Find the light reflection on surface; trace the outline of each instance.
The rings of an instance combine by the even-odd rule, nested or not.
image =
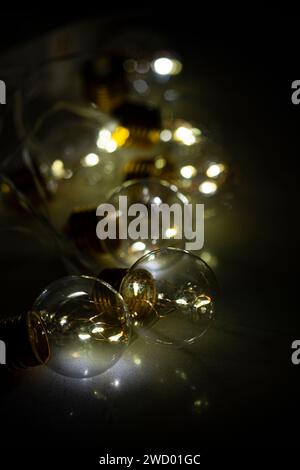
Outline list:
[[[143,363],[142,362],[141,358],[135,355],[133,359],[134,364],[138,366],[139,366]]]

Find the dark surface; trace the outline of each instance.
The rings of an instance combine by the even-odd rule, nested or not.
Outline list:
[[[214,326],[197,347],[186,352],[170,351],[158,352],[138,343],[134,344],[126,357],[104,376],[81,383],[59,377],[46,370],[12,376],[1,369],[0,414],[6,430],[2,438],[2,446],[39,444],[51,447],[75,445],[81,447],[96,446],[99,453],[123,446],[165,450],[172,447],[180,451],[200,446],[213,448],[236,446],[262,447],[297,446],[299,419],[299,380],[300,368],[291,364],[291,342],[300,336],[297,267],[297,226],[299,131],[300,108],[291,104],[291,82],[298,78],[299,65],[297,43],[299,18],[276,15],[217,19],[209,12],[207,17],[166,19],[155,18],[155,29],[166,37],[169,46],[180,53],[184,64],[185,86],[197,90],[199,98],[187,110],[189,119],[200,119],[216,136],[224,147],[240,177],[240,184],[232,212],[223,215],[207,228],[207,245],[220,260],[216,272],[222,288],[222,306]],[[140,371],[131,362],[136,353],[143,360]],[[38,35],[44,28],[39,20],[33,34]],[[208,405],[197,410],[194,402],[200,400]],[[120,377],[121,386],[117,389],[111,384]],[[148,26],[152,19],[140,19]],[[136,24],[134,19],[127,26]]]

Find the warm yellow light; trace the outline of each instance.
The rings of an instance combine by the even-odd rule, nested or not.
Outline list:
[[[186,165],[181,168],[180,173],[184,178],[189,179],[197,175],[197,169],[192,165]]]
[[[167,238],[171,238],[175,237],[177,233],[177,229],[174,227],[172,228],[170,228],[166,229],[165,235]]]
[[[176,300],[176,303],[180,305],[187,305],[187,300],[183,298],[180,298]]]
[[[60,321],[60,325],[63,326],[67,323],[67,319],[68,317],[67,316],[63,316]]]
[[[192,131],[195,136],[199,136],[203,133],[202,132],[200,129],[196,128],[192,128]]]
[[[205,295],[201,295],[197,297],[195,302],[194,305],[196,308],[200,308],[211,303],[211,298]]]
[[[212,163],[208,168],[206,172],[206,175],[210,178],[215,178],[217,177],[225,170],[225,166],[222,164],[220,164]]]
[[[157,130],[149,130],[149,132],[147,133],[147,137],[151,143],[157,143],[159,141],[160,137],[160,132]]]
[[[93,335],[94,334],[101,333],[105,330],[103,329],[105,328],[98,326],[96,328],[95,326],[92,330]]]
[[[98,148],[99,148],[108,152],[111,153],[115,151],[117,147],[117,143],[112,139],[112,133],[107,129],[101,129],[99,132],[97,143]]]
[[[79,358],[80,357],[80,353],[75,351],[76,352],[74,352],[70,355],[74,358]]]
[[[168,75],[176,75],[180,73],[182,69],[182,65],[180,61],[173,59],[172,59],[165,57],[160,57],[154,61],[152,66],[155,72],[159,75],[165,76]]]
[[[155,196],[153,199],[153,203],[157,205],[163,204],[162,203],[162,201],[160,197],[159,196]]]
[[[55,160],[52,164],[51,168],[54,176],[59,179],[64,177],[65,172],[64,165],[63,161],[59,160]]]
[[[124,145],[129,137],[130,133],[128,129],[124,127],[120,126],[118,126],[114,131],[111,136],[112,138],[116,143],[118,147],[120,147]]]
[[[180,126],[175,130],[174,135],[175,140],[179,141],[188,146],[192,145],[196,142],[196,138],[194,134],[192,129],[184,126]]]
[[[164,142],[169,142],[172,138],[172,134],[171,130],[167,129],[165,129],[161,131],[160,136],[160,140]]]
[[[112,133],[109,129],[103,128],[99,132],[97,143],[98,148],[102,149],[109,153],[113,153],[117,148],[123,146],[126,142],[129,137],[130,133],[128,129],[118,125]]]
[[[78,335],[79,339],[83,340],[83,341],[87,340],[91,338],[90,334],[86,333],[79,333]]]
[[[134,364],[138,366],[141,365],[142,361],[141,360],[138,356],[135,356],[133,360]]]
[[[117,342],[123,335],[123,332],[121,332],[115,335],[113,335],[108,338],[109,340],[109,341],[113,342]]]
[[[140,241],[136,241],[138,242],[134,242],[131,247],[131,251],[134,253],[135,252],[143,251],[146,247],[145,243],[144,243]]]
[[[133,287],[134,295],[137,296],[139,292],[140,288],[139,284],[136,280],[134,283],[133,281]]]
[[[172,71],[173,67],[173,61],[170,59],[165,57],[161,57],[161,58],[156,59],[153,64],[154,71],[158,74],[161,75],[170,75]]]
[[[155,160],[155,166],[157,169],[161,169],[165,167],[166,165],[166,159],[164,157],[160,157]]]
[[[105,150],[109,153],[113,153],[117,148],[117,144],[113,139],[111,140],[107,143],[106,148]]]
[[[97,154],[93,153],[90,153],[84,157],[81,161],[82,166],[87,167],[91,167],[96,166],[99,162],[99,157]]]
[[[199,185],[199,191],[204,194],[206,195],[210,195],[215,193],[217,190],[217,185],[215,182],[209,181],[205,181]]]
[[[106,150],[106,147],[108,143],[111,139],[111,132],[107,129],[102,129],[99,131],[97,143],[98,148]]]

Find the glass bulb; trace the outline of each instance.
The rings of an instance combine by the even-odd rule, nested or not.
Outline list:
[[[111,367],[120,357],[130,342],[130,320],[126,306],[121,296],[108,283],[86,276],[70,276],[58,280],[51,284],[42,292],[33,305],[33,311],[38,313],[44,322],[49,342],[51,354],[47,365],[56,372],[66,376],[81,378],[93,377],[102,373]]]
[[[120,127],[115,119],[110,118],[99,110],[92,107],[75,105],[70,103],[58,102],[38,119],[26,142],[27,150],[30,156],[30,161],[35,164],[43,181],[45,203],[52,222],[56,228],[62,229],[69,215],[75,207],[93,205],[106,198],[108,193],[115,184],[121,180],[121,170],[116,164],[116,152],[124,145],[127,130]]]
[[[188,203],[188,199],[178,191],[177,187],[166,182],[150,178],[145,179],[138,179],[125,182],[114,191],[108,201],[116,210],[111,216],[116,224],[116,239],[107,238],[102,242],[105,248],[118,262],[125,266],[130,266],[142,256],[158,247],[165,247],[172,246],[184,249],[185,243],[184,237],[176,238],[179,229],[171,216],[167,226],[162,227],[162,223],[159,223],[159,234],[158,238],[151,238],[151,225],[153,222],[151,216],[151,207],[154,206],[158,209],[161,204],[167,204],[169,208],[174,204],[179,205],[183,214],[184,204]],[[132,220],[136,219],[137,215],[131,217],[123,218],[122,210],[120,210],[120,197],[126,198],[127,209],[134,204],[143,204],[146,209],[146,213],[147,237],[141,237],[137,239],[132,239],[128,234],[128,228]],[[122,239],[119,235],[121,230],[126,232],[126,238]]]
[[[220,213],[222,209],[231,207],[231,203],[235,190],[236,182],[227,158],[224,154],[224,150],[218,145],[206,137],[201,133],[198,142],[190,146],[176,144],[172,148],[171,156],[176,162],[176,175],[172,178],[172,182],[178,186],[179,190],[186,194],[193,203],[205,203],[205,218],[208,219]]]
[[[128,307],[133,320],[135,332],[146,340],[160,344],[179,347],[192,343],[206,332],[212,321],[215,311],[215,304],[217,292],[217,284],[214,274],[205,262],[197,256],[186,251],[174,248],[166,248],[148,253],[137,261],[128,271],[121,283],[120,291]]]

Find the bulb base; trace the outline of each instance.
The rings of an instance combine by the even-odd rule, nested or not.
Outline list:
[[[3,320],[0,323],[0,336],[6,346],[6,362],[8,367],[12,369],[25,369],[45,364],[48,362],[50,355],[50,349],[47,334],[40,316],[35,312],[30,311],[25,314],[16,317]]]

